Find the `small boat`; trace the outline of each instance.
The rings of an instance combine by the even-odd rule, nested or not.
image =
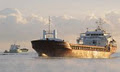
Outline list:
[[[17,53],[28,52],[28,49],[26,48],[20,48],[20,45],[13,44],[10,46],[10,50],[9,51],[7,50],[4,51],[4,53]]]

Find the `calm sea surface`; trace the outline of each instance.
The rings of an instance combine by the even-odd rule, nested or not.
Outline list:
[[[62,57],[54,58],[50,58],[38,57],[36,53],[29,53],[13,54],[8,54],[8,55],[0,53],[0,72],[120,72],[120,53],[117,53],[113,54],[111,58],[107,59],[90,59],[74,58],[68,58]]]

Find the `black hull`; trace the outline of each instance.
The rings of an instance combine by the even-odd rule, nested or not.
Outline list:
[[[44,54],[51,57],[58,57],[65,56],[71,53],[72,51],[69,44],[67,42],[61,41],[47,40],[34,40],[36,41],[31,41],[32,45],[32,48],[37,52],[39,56],[42,56]]]

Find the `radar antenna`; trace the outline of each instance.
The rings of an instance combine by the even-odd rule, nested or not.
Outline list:
[[[105,23],[100,17],[97,22],[96,20],[96,23],[98,27],[98,29],[102,29],[102,25]]]

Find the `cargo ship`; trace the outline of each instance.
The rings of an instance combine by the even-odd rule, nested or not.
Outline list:
[[[111,34],[106,32],[101,26],[103,22],[102,22],[101,18],[97,23],[98,23],[98,27],[95,30],[91,31],[87,30],[85,33],[81,33],[78,39],[76,39],[77,43],[75,44],[73,44],[57,38],[57,31],[55,30],[51,31],[49,25],[49,29],[48,31],[44,30],[43,31],[43,38],[38,40],[35,40],[31,41],[32,45],[32,47],[38,54],[40,56],[57,57],[71,57],[88,58],[109,58],[111,55],[112,54],[116,52],[117,46],[116,41],[112,38]]]

